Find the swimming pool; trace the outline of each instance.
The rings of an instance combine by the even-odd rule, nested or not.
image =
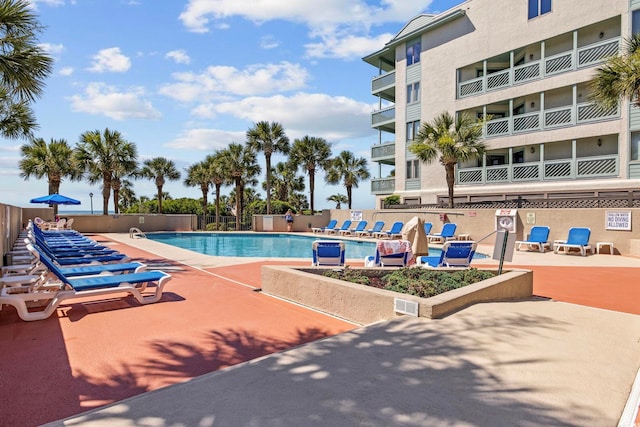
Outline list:
[[[216,256],[251,257],[296,258],[311,258],[312,241],[322,239],[329,239],[325,236],[316,237],[274,233],[172,233],[147,233],[148,239],[204,254]],[[363,258],[369,255],[374,255],[376,248],[375,242],[363,242],[344,239],[346,256],[349,259]],[[430,255],[439,255],[441,250],[430,248]]]

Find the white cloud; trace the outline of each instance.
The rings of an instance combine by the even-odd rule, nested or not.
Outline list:
[[[373,38],[350,35],[345,35],[341,37],[334,34],[320,35],[321,42],[317,43],[310,43],[305,45],[306,51],[306,56],[313,58],[332,58],[359,59],[366,55],[379,49],[386,43],[393,38],[394,35],[386,33]]]
[[[160,93],[169,97],[185,102],[200,101],[216,99],[230,95],[247,96],[295,90],[305,87],[308,76],[307,70],[297,64],[282,62],[278,64],[255,64],[241,70],[231,66],[211,66],[201,73],[175,73],[173,76],[176,82],[165,85],[160,89]]]
[[[64,67],[60,69],[59,74],[63,76],[69,76],[73,74],[74,70],[72,67]]]
[[[165,54],[165,58],[174,60],[176,63],[181,64],[189,64],[190,62],[190,58],[184,50],[175,50],[168,52]]]
[[[202,112],[207,110],[212,114],[225,114],[255,122],[263,120],[281,122],[290,138],[297,138],[305,135],[320,136],[330,141],[348,138],[356,138],[372,135],[371,120],[372,105],[360,102],[346,97],[332,96],[321,94],[298,93],[289,97],[281,95],[270,97],[249,97],[235,101],[218,103],[200,106]]]
[[[260,47],[267,50],[276,48],[280,46],[280,42],[270,35],[266,36],[265,36],[260,39]]]
[[[184,149],[204,151],[212,151],[225,148],[232,142],[242,143],[245,138],[245,132],[235,132],[222,130],[201,128],[187,130],[174,140],[167,144],[168,147],[179,149]]]
[[[121,53],[118,47],[109,48],[100,50],[97,54],[92,57],[93,61],[89,71],[101,73],[106,72],[124,72],[129,70],[131,66],[131,63],[129,58]]]
[[[60,44],[44,43],[37,45],[47,53],[51,55],[55,55],[64,52],[65,48],[64,45]]]
[[[368,34],[372,26],[395,22],[405,22],[416,15],[418,11],[427,10],[433,0],[408,1],[404,0],[378,0],[374,2],[363,0],[312,0],[289,2],[281,0],[255,0],[250,2],[233,0],[190,0],[179,18],[188,30],[201,33],[208,32],[210,27],[219,27],[226,18],[239,17],[257,23],[279,19],[299,23],[309,28],[309,38],[315,41],[306,45],[308,57],[358,58],[368,53],[379,49],[392,38],[392,33],[372,37]],[[267,48],[273,44],[268,43],[262,47]]]
[[[328,25],[363,26],[367,27],[385,22],[402,22],[415,15],[418,10],[426,10],[433,0],[408,1],[404,0],[379,0],[377,4],[372,4],[364,0],[311,0],[301,1],[267,0],[242,1],[232,0],[190,0],[179,18],[190,31],[197,32],[208,32],[208,26],[211,20],[219,20],[231,17],[238,16],[257,23],[278,19],[303,23],[312,28],[321,28]]]
[[[145,94],[143,88],[139,87],[132,88],[125,92],[118,91],[115,87],[109,86],[103,83],[90,83],[85,89],[84,93],[70,97],[72,111],[83,112],[96,115],[104,115],[116,120],[133,119],[160,119],[162,115],[152,106],[151,102],[144,99]]]

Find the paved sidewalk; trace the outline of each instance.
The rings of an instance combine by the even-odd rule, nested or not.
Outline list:
[[[567,282],[567,296],[580,298],[582,293],[575,286],[594,287],[614,295],[611,308],[606,310],[569,303],[540,299],[525,302],[478,304],[441,320],[403,318],[360,328],[147,393],[51,425],[120,427],[144,424],[163,425],[268,426],[383,426],[396,425],[419,426],[612,426],[617,424],[640,366],[640,316],[613,310],[630,298],[620,292],[638,292],[630,287],[612,288],[606,281],[625,284],[629,277],[637,278],[638,259],[620,256],[596,255],[585,257],[549,253],[517,252],[509,266],[529,266],[550,282],[547,287],[536,285],[537,294],[559,292]],[[241,277],[255,276],[258,259],[240,269],[233,267],[235,260],[212,261],[198,255],[176,251],[176,259],[225,276],[236,273]],[[147,241],[141,244],[150,252],[166,253],[166,249]],[[589,305],[597,305],[600,298],[592,293]],[[591,270],[601,272],[588,280],[578,273],[595,274]],[[477,265],[495,265],[496,261],[488,259]],[[582,277],[578,283],[572,282],[571,276]]]

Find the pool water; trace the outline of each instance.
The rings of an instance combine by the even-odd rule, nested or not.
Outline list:
[[[288,234],[269,233],[148,233],[146,238],[203,254],[216,256],[249,257],[298,258],[312,258],[312,241],[330,239],[326,237],[296,236]],[[363,258],[369,255],[374,255],[376,250],[375,242],[364,242],[345,240],[345,246],[346,258],[351,259]],[[430,248],[429,255],[436,256],[440,254],[441,250]]]

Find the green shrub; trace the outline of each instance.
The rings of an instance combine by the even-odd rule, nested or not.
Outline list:
[[[340,270],[331,270],[324,272],[323,276],[327,277],[359,284],[369,285],[370,281],[368,277],[362,274],[361,270],[352,270],[347,265],[344,269]]]
[[[407,294],[414,295],[421,297],[429,297],[478,282],[495,276],[495,272],[477,270],[476,268],[454,271],[443,271],[418,268],[403,268],[386,275],[382,279],[385,283],[384,289]]]

